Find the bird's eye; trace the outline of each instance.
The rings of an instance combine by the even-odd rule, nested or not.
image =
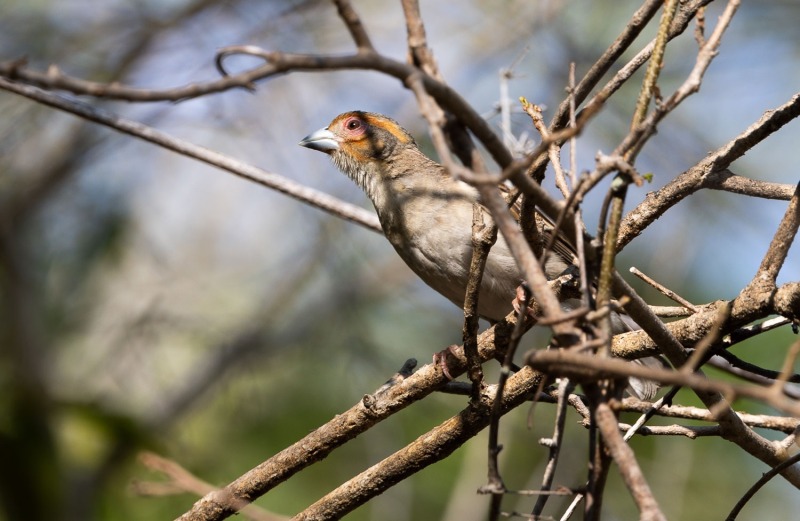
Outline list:
[[[346,124],[346,128],[351,131],[352,131],[356,130],[360,128],[362,124],[360,120],[355,118],[351,118],[353,119],[348,120]]]

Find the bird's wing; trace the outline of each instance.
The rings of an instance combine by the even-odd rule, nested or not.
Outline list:
[[[559,233],[553,243],[552,249],[554,253],[558,255],[570,264],[577,264],[577,251],[571,240],[562,233]],[[535,217],[537,221],[537,228],[542,235],[544,244],[548,244],[555,228],[555,223],[547,216],[542,213],[537,211]],[[510,205],[509,209],[518,222],[521,217],[521,200],[517,193],[511,193],[507,185],[499,185],[504,196]]]

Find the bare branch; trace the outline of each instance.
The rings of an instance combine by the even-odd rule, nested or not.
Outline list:
[[[800,425],[800,419],[793,417],[759,415],[737,412],[737,416],[749,427],[771,429],[788,434],[794,432]],[[718,418],[707,409],[689,406],[673,405],[663,405],[654,414],[658,416],[691,420],[697,420],[716,423]],[[626,398],[623,402],[621,410],[632,412],[645,412],[653,405],[633,398]]]
[[[151,452],[140,452],[139,457],[140,462],[150,469],[162,473],[169,478],[169,482],[136,482],[131,486],[136,493],[143,495],[159,495],[183,493],[187,492],[201,496],[217,491],[216,487],[198,478],[177,463]],[[257,521],[278,521],[287,520],[287,517],[268,512],[258,506],[242,503],[236,507],[244,517]]]
[[[786,258],[800,226],[800,183],[798,183],[793,197],[761,263],[757,277],[771,279],[774,283]]]
[[[669,39],[670,27],[677,11],[678,0],[668,0],[665,4],[650,60],[635,108],[631,126],[633,128],[637,127],[646,117],[651,101],[655,94],[657,81],[662,67],[666,45]],[[625,151],[625,159],[632,162],[636,154],[631,154]]]
[[[424,25],[421,15],[418,0],[403,0],[401,2],[406,21],[408,46],[409,50],[409,62],[413,65],[423,70],[426,74],[439,81],[443,81],[432,53],[427,44],[427,39]]]
[[[341,485],[296,516],[295,520],[329,519],[338,518],[386,490],[406,477],[446,457],[488,425],[494,392],[488,392],[483,396],[481,407],[469,406],[456,415],[418,438],[402,449]],[[536,389],[541,381],[542,376],[527,368],[517,373],[510,378],[502,399],[502,410],[504,414],[525,401],[528,395]]]
[[[614,460],[621,472],[623,479],[631,494],[640,512],[640,520],[647,521],[667,520],[657,503],[649,487],[630,447],[622,438],[616,418],[608,404],[600,403],[595,412],[595,416],[598,427]]]
[[[631,19],[625,26],[624,30],[583,77],[575,88],[574,93],[561,103],[551,123],[551,129],[559,128],[565,125],[570,111],[570,100],[573,99],[575,104],[579,104],[583,102],[594,87],[611,67],[616,60],[624,53],[647,25],[663,4],[663,0],[647,0],[634,14]]]
[[[699,91],[703,76],[717,52],[722,36],[729,25],[739,5],[739,0],[730,0],[718,22],[712,35],[704,44],[699,51],[695,66],[685,81],[665,102],[660,104],[645,120],[643,115],[632,127],[632,131],[625,139],[616,152],[617,153],[631,154],[633,158],[655,132],[656,127],[660,121],[690,95]],[[654,56],[657,56],[658,44],[654,49]]]
[[[33,87],[11,82],[0,78],[0,88],[29,98],[33,100],[143,140],[222,169],[248,180],[282,193],[374,231],[381,231],[377,218],[373,213],[312,188],[301,185],[282,176],[247,164],[225,155],[171,136],[146,125],[122,117],[110,112]]]
[[[243,475],[220,491],[209,494],[197,502],[190,511],[181,516],[181,521],[220,520],[236,512],[227,499],[253,501],[304,468],[324,458],[332,451],[379,422],[434,391],[445,382],[445,376],[431,363],[389,389],[382,389],[380,394],[365,396],[363,400],[327,423]],[[508,341],[514,323],[503,321],[479,335],[478,350],[483,361],[494,358],[498,349],[502,349]],[[450,363],[449,368],[453,375],[457,376],[465,371],[465,360],[461,358]]]
[[[632,266],[629,271],[656,289],[669,298],[673,300],[692,312],[696,312],[697,308],[691,303],[673,291],[667,288],[642,272],[638,269]]]
[[[354,41],[359,51],[375,51],[374,47],[362,23],[360,18],[352,6],[349,0],[332,0],[337,8],[338,13],[344,22]]]
[[[677,385],[705,392],[715,392],[735,398],[742,397],[754,398],[767,403],[777,409],[793,416],[800,416],[800,402],[789,399],[782,395],[777,395],[768,388],[709,379],[694,373],[683,373],[628,363],[618,359],[598,357],[575,353],[565,350],[539,350],[529,352],[526,359],[526,364],[549,375],[556,376],[566,376],[578,382],[590,381],[618,377],[634,377],[651,380],[670,385]]]
[[[656,41],[652,41],[624,66],[604,86],[585,106],[578,115],[579,120],[585,111],[595,111],[635,73],[650,58]],[[683,32],[697,12],[712,0],[696,0],[690,3],[682,5],[671,27],[668,35],[671,40]],[[551,127],[559,128],[563,125],[566,112],[562,109],[564,105],[559,108],[560,119],[552,122]],[[585,94],[600,80],[598,76],[593,82]],[[584,97],[578,96],[578,100],[583,101]],[[662,0],[656,7],[663,5]]]
[[[749,500],[767,483],[774,477],[781,473],[785,469],[797,463],[800,459],[800,452],[792,456],[762,475],[762,476],[745,494],[733,508],[726,518],[726,521],[734,521]]]
[[[785,454],[777,450],[771,443],[748,428],[735,414],[721,394],[698,388],[695,391],[704,404],[719,415],[723,438],[735,443],[755,457],[770,465],[775,465],[781,462]],[[641,298],[622,278],[615,275],[615,290],[630,297],[630,301],[626,308],[633,318],[647,333],[652,338],[674,366],[681,366],[686,362],[686,356],[681,345],[667,328],[673,328],[675,324],[664,325],[655,317]],[[757,290],[745,291],[732,302],[730,326],[737,327],[743,323],[737,321],[737,317],[746,323],[759,316],[768,315],[769,300],[760,295],[753,295]],[[714,313],[697,313],[681,322],[691,323],[702,315],[705,327],[701,327],[704,335],[713,320]],[[789,469],[782,473],[784,477],[796,486],[800,486],[800,471]],[[700,371],[691,377],[703,380]],[[628,334],[618,336],[623,337]]]
[[[721,186],[725,180],[714,180],[715,175],[728,179],[731,174],[726,170],[732,162],[742,156],[745,152],[800,115],[800,94],[795,94],[786,104],[767,112],[755,123],[731,141],[713,152],[696,165],[678,176],[661,189],[647,194],[644,201],[626,215],[622,224],[617,248],[621,249],[664,213],[688,196],[703,188]]]
[[[796,282],[792,282],[778,287],[774,294],[773,303],[773,308],[774,312],[783,316],[791,320],[796,324],[800,323],[800,283]]]
[[[114,84],[105,84],[81,80],[64,75],[55,68],[45,74],[30,70],[17,61],[0,64],[0,75],[12,80],[19,80],[48,89],[63,89],[78,94],[86,94],[101,98],[121,99],[131,101],[177,101],[237,88],[253,89],[254,82],[289,72],[329,71],[348,69],[372,70],[386,74],[404,82],[421,70],[415,67],[373,52],[361,50],[357,54],[341,56],[329,56],[314,54],[297,54],[266,51],[254,46],[230,46],[219,51],[217,61],[220,68],[223,59],[234,54],[245,54],[262,58],[266,63],[251,70],[204,83],[198,83],[167,90],[137,89]],[[423,73],[421,80],[427,92],[445,109],[450,112],[468,127],[483,144],[498,164],[504,168],[512,162],[512,156],[484,119],[452,88]]]
[[[751,179],[734,174],[729,169],[725,169],[714,172],[705,179],[704,188],[712,189],[767,199],[786,200],[790,200],[796,188],[790,184],[784,184],[768,182],[760,180]]]
[[[563,378],[559,384],[558,389],[558,398],[556,415],[553,436],[546,440],[540,440],[540,444],[547,446],[549,450],[547,464],[544,471],[542,481],[542,485],[539,490],[543,492],[551,490],[562,445],[566,418],[566,407],[568,403],[568,398],[574,386],[567,378]],[[540,516],[543,510],[549,496],[543,493],[537,500],[531,513],[534,516]]]
[[[479,325],[478,305],[481,282],[489,253],[497,238],[497,229],[485,211],[479,204],[475,203],[473,207],[472,242],[473,249],[463,307],[464,311],[464,323],[462,333],[462,338],[464,350],[468,365],[468,375],[473,384],[472,400],[476,402],[479,398],[484,384],[481,363],[477,350],[477,336]]]

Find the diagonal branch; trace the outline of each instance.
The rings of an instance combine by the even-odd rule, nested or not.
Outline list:
[[[800,227],[800,183],[798,183],[793,197],[761,263],[758,272],[757,278],[767,278],[774,283],[783,264]]]
[[[576,105],[584,101],[592,89],[618,58],[627,50],[663,4],[663,0],[647,0],[634,14],[626,25],[623,31],[594,64],[590,68],[575,88],[573,95],[569,96],[559,105],[558,109],[551,122],[551,129],[558,128],[565,126],[570,112],[570,104],[572,99]]]
[[[144,451],[139,453],[139,460],[147,468],[165,475],[168,479],[167,481],[153,482],[134,482],[132,488],[135,493],[144,496],[151,496],[183,493],[187,492],[198,495],[203,495],[216,490],[214,486],[200,479],[175,462],[151,452]],[[268,512],[255,505],[241,504],[240,511],[245,518],[255,521],[287,521],[287,517]]]
[[[766,472],[762,476],[745,494],[737,503],[726,518],[726,521],[734,521],[747,503],[758,491],[774,477],[778,475],[783,470],[799,462],[800,460],[800,453],[796,453],[790,458]]]
[[[629,80],[632,75],[651,57],[655,46],[655,41],[651,41],[625,65],[603,87],[585,106],[578,115],[580,117],[583,112],[590,110],[595,110],[601,105],[625,83]],[[673,22],[668,34],[670,40],[683,33],[691,20],[701,8],[710,3],[712,0],[696,0],[688,4],[682,5]]]
[[[217,57],[218,69],[223,59],[234,54],[245,54],[259,57],[265,60],[264,64],[253,69],[212,81],[192,84],[168,90],[138,89],[116,84],[106,84],[87,81],[64,75],[56,67],[45,73],[30,70],[20,61],[0,63],[0,75],[12,80],[18,80],[47,89],[63,89],[78,94],[86,94],[101,98],[120,99],[130,101],[178,101],[237,88],[252,90],[254,82],[290,72],[332,71],[337,70],[371,70],[389,75],[405,83],[412,75],[421,72],[417,67],[398,61],[372,51],[359,50],[356,54],[343,55],[296,54],[267,51],[254,46],[234,46],[221,49]],[[513,162],[511,154],[481,115],[454,89],[422,72],[421,80],[426,90],[441,106],[459,119],[483,144],[498,164],[503,168]]]
[[[326,193],[300,184],[284,177],[244,163],[231,157],[171,136],[146,125],[122,117],[110,112],[33,87],[8,81],[0,77],[0,89],[4,89],[57,109],[61,110],[143,140],[222,169],[240,177],[278,191],[296,199],[372,230],[380,233],[381,229],[376,216],[371,212],[333,197]]]
[[[402,449],[341,485],[292,519],[297,520],[337,519],[411,475],[448,456],[455,450],[486,427],[490,420],[494,392],[487,392],[482,396],[480,407],[468,406],[458,414],[418,438]],[[526,367],[510,378],[503,393],[501,412],[504,414],[524,402],[539,385],[544,376]]]
[[[787,102],[774,110],[768,111],[756,122],[735,138],[710,154],[696,165],[679,175],[661,189],[647,194],[644,201],[626,215],[622,223],[618,245],[620,250],[663,214],[688,196],[703,188],[716,188],[732,175],[727,170],[731,163],[759,143],[791,121],[800,116],[800,92]]]
[[[390,416],[438,389],[445,381],[445,375],[430,363],[395,385],[376,395],[368,395],[360,402],[295,443],[241,476],[220,491],[205,496],[180,518],[182,521],[213,520],[223,519],[235,513],[230,499],[253,501],[306,467],[325,458],[332,451]],[[506,346],[514,324],[506,320],[483,332],[478,339],[478,351],[482,361],[494,358],[498,351]],[[464,358],[450,357],[449,370],[454,377],[464,372],[466,366]]]
[[[679,331],[691,336],[703,331],[698,337],[694,338],[695,342],[704,336],[717,316],[716,307],[707,308],[705,312],[698,313],[680,322],[685,323],[686,328],[679,328],[680,323],[664,324],[653,314],[640,296],[617,274],[615,278],[615,288],[617,292],[628,296],[630,300],[625,308],[674,366],[680,366],[685,363],[687,356],[683,351],[683,346],[669,330]],[[736,444],[755,457],[771,466],[779,464],[786,456],[785,451],[777,448],[769,441],[748,428],[729,406],[722,395],[712,390],[703,390],[699,388],[694,391],[708,408],[717,412],[723,438]],[[737,327],[771,312],[770,303],[747,288],[732,302],[731,317],[727,324],[730,327]],[[800,469],[792,469],[785,470],[782,475],[794,485],[800,487]],[[694,376],[700,377],[702,373],[698,371]],[[692,324],[700,326],[693,330]],[[627,332],[623,337],[632,334]]]
[[[439,72],[438,67],[431,51],[427,44],[427,39],[424,25],[421,15],[418,0],[402,0],[402,6],[406,21],[408,45],[409,49],[409,59],[410,63],[423,70],[426,74],[439,81],[444,81]]]
[[[723,34],[730,24],[738,8],[740,0],[730,0],[719,20],[711,36],[700,48],[694,67],[682,85],[664,102],[659,104],[653,112],[645,119],[643,113],[640,120],[632,127],[632,131],[623,141],[616,153],[625,153],[625,157],[635,157],[650,137],[655,134],[658,123],[689,96],[699,91],[703,76],[716,55]],[[659,46],[655,45],[652,60],[658,57],[663,57],[659,52]],[[653,68],[648,67],[648,75]],[[655,41],[658,45],[659,38]],[[656,61],[651,61],[652,66]]]
[[[605,442],[607,448],[618,467],[625,483],[629,490],[640,512],[640,521],[666,521],[666,517],[660,509],[647,482],[636,460],[632,449],[623,439],[619,429],[619,425],[613,411],[606,402],[599,404],[595,413],[596,422]]]
[[[332,0],[337,8],[338,13],[344,22],[359,51],[375,51],[374,47],[362,23],[360,18],[348,0]]]

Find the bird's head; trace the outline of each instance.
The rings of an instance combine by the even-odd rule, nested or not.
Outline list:
[[[404,175],[412,171],[430,170],[430,160],[420,152],[412,136],[394,120],[381,114],[359,111],[351,111],[336,116],[327,127],[316,131],[304,138],[299,145],[329,154],[335,165],[344,173],[358,184],[374,202],[381,182]]]
[[[416,147],[413,137],[394,120],[381,114],[358,111],[351,111],[336,116],[327,127],[316,131],[301,140],[300,145],[329,154],[334,157],[341,153],[361,162],[384,160],[407,145]]]

